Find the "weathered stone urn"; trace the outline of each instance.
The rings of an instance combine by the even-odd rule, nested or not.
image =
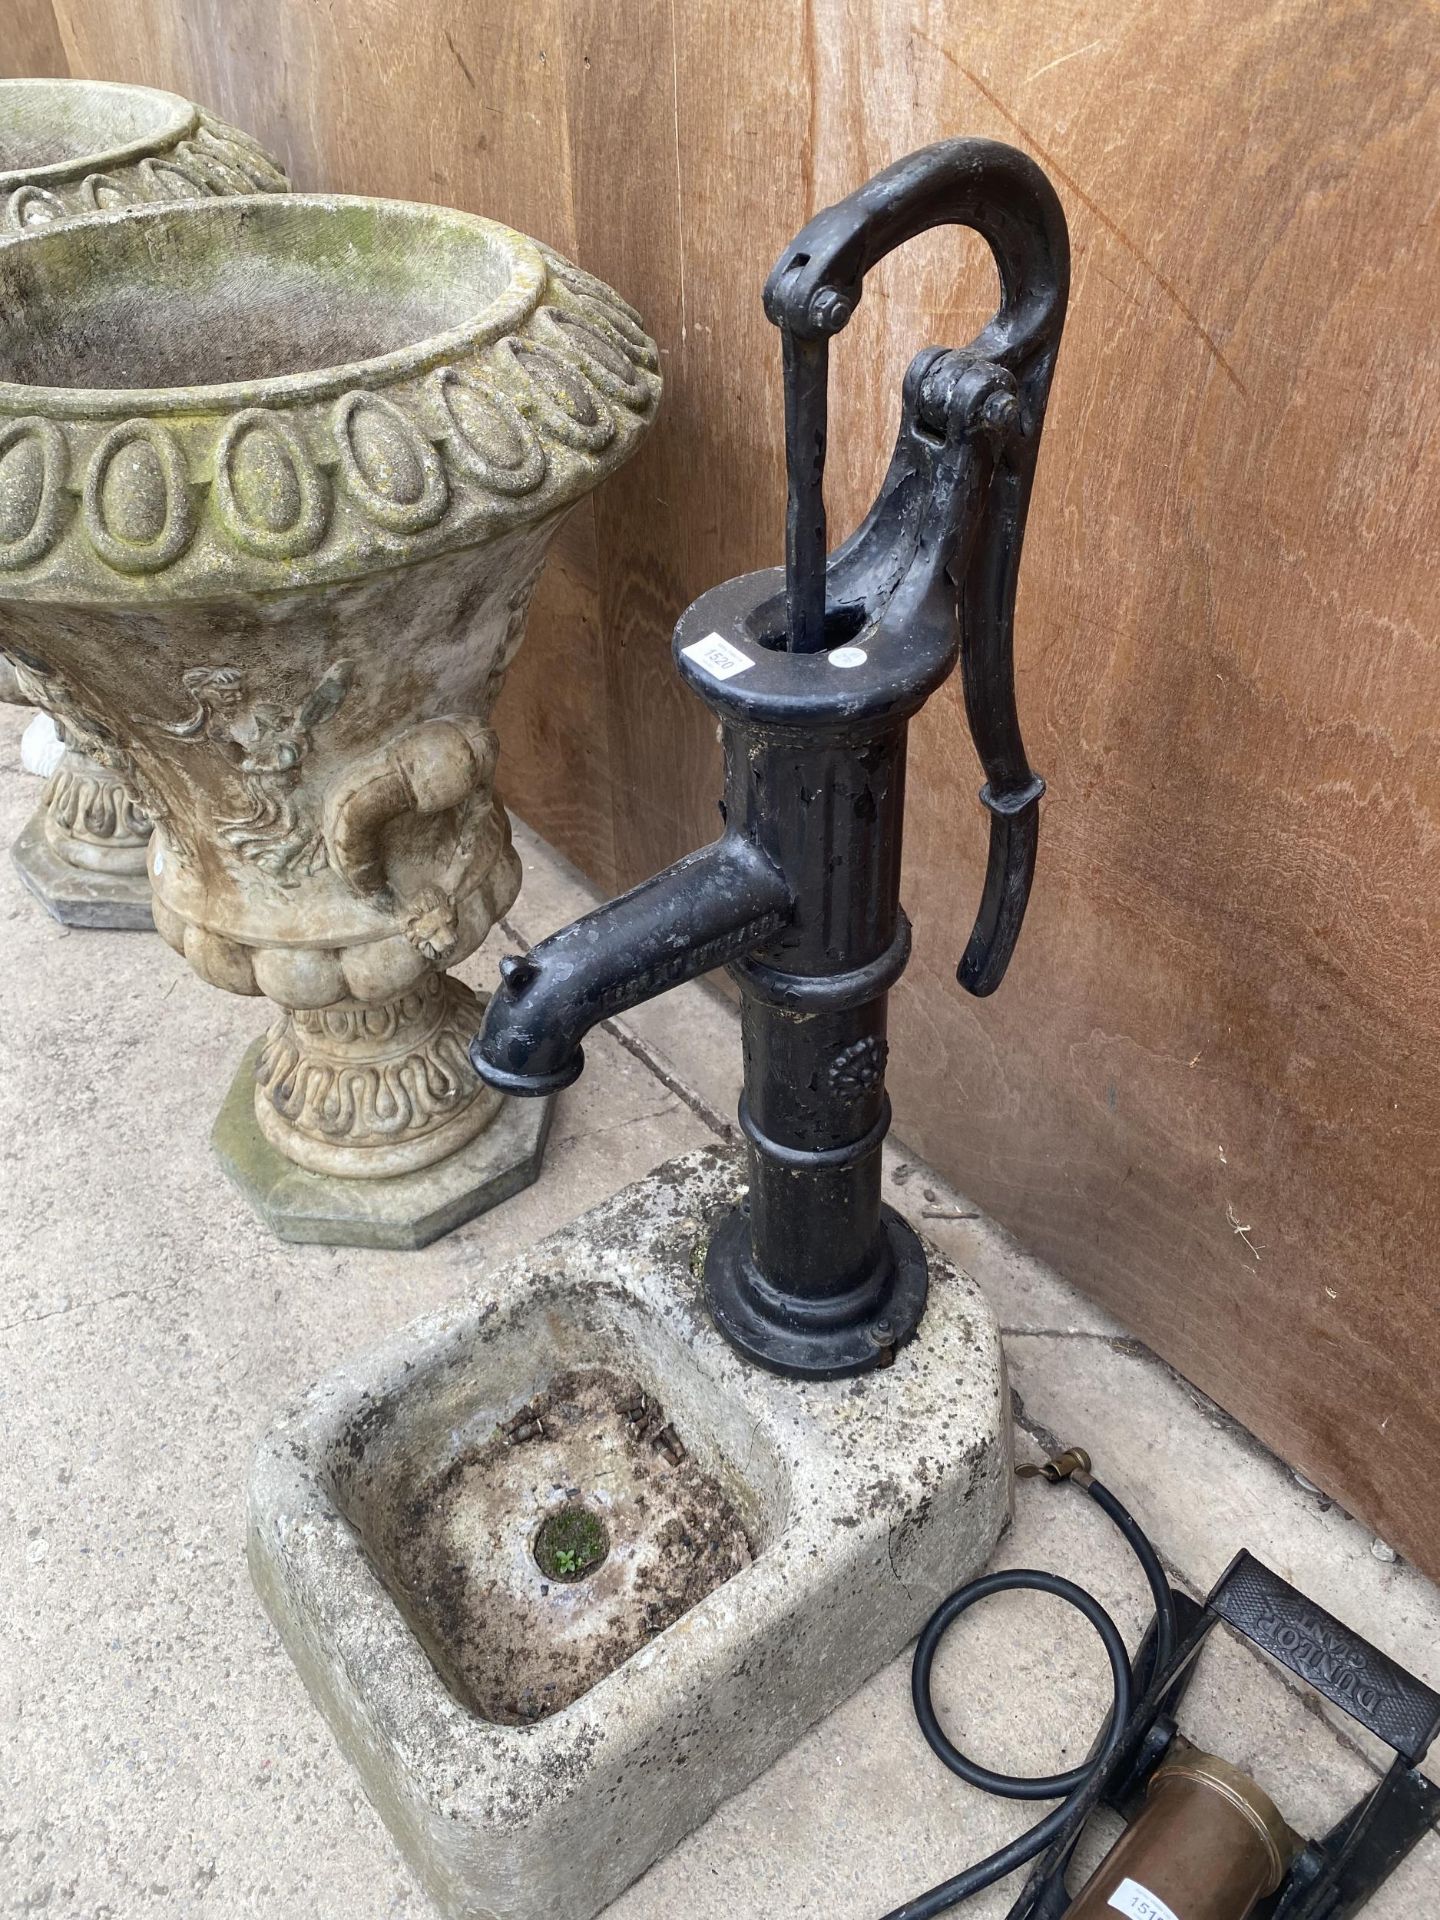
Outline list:
[[[148,202],[286,190],[285,176],[251,139],[177,96],[140,87],[78,80],[0,80],[0,239],[30,233],[73,217]],[[69,749],[49,779],[43,802],[15,845],[14,860],[25,882],[54,916],[71,925],[148,928],[153,924],[146,864],[150,823],[137,796],[114,770],[95,761],[67,740]],[[25,675],[0,675],[0,699],[44,701],[44,689]]]
[[[465,1054],[481,1008],[447,969],[473,951],[515,897],[521,876],[494,781],[498,745],[489,718],[562,514],[630,455],[656,415],[658,358],[635,313],[601,283],[503,225],[455,211],[348,197],[281,195],[144,207],[63,225],[0,251],[0,647],[90,754],[123,779],[155,824],[150,854],[156,927],[206,980],[233,993],[267,995],[281,1011],[216,1130],[222,1160],[286,1237],[387,1245],[421,1244],[535,1176],[544,1118],[481,1087]]]

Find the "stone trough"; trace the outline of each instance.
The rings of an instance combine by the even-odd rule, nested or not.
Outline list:
[[[340,1368],[274,1424],[257,1454],[250,1487],[249,1554],[255,1583],[305,1681],[417,1877],[450,1920],[587,1920],[900,1649],[942,1596],[985,1562],[1009,1513],[1009,1425],[999,1334],[979,1290],[933,1250],[931,1303],[918,1336],[887,1369],[852,1380],[798,1384],[749,1367],[712,1328],[697,1281],[712,1221],[740,1197],[740,1171],[729,1155],[709,1149],[670,1164],[500,1270],[473,1299],[414,1324],[379,1351]]]

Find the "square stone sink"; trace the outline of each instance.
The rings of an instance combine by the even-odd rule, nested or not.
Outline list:
[[[555,1373],[517,1410],[506,1383],[549,1361],[502,1339],[492,1357],[500,1372],[446,1430],[407,1432],[401,1419],[388,1458],[363,1466],[341,1496],[342,1508],[450,1690],[484,1720],[524,1726],[565,1708],[751,1561],[771,1537],[785,1470],[769,1448],[743,1480],[723,1450],[719,1420],[695,1420],[714,1473],[682,1442],[666,1407],[637,1374],[590,1362]],[[612,1342],[588,1341],[557,1303],[541,1331],[548,1346],[591,1352]],[[678,1350],[667,1358],[675,1370],[688,1364]],[[624,1341],[622,1364],[636,1349]]]
[[[917,1338],[886,1370],[845,1382],[796,1384],[748,1367],[711,1327],[696,1280],[711,1220],[738,1198],[741,1170],[728,1154],[709,1150],[670,1164],[500,1270],[476,1297],[412,1325],[381,1350],[338,1369],[274,1424],[257,1453],[250,1489],[249,1558],[256,1585],[307,1685],[415,1873],[450,1920],[587,1920],[902,1647],[941,1597],[983,1565],[1009,1512],[1009,1419],[998,1332],[977,1288],[931,1251],[931,1302]]]

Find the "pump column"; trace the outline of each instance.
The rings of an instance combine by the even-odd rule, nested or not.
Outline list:
[[[733,1216],[715,1232],[704,1276],[710,1308],[726,1337],[753,1361],[786,1374],[831,1378],[883,1364],[914,1331],[924,1309],[927,1281],[924,1254],[913,1232],[880,1202],[881,1154],[891,1112],[884,1087],[887,994],[908,958],[909,928],[898,901],[904,797],[905,725],[903,718],[836,720],[831,711],[809,726],[727,724],[727,819],[756,842],[786,877],[797,906],[791,922],[773,941],[730,969],[742,992],[745,1083],[739,1117],[749,1145],[751,1179],[748,1215]]]

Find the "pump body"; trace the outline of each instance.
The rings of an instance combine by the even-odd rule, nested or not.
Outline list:
[[[679,619],[673,642],[677,670],[718,719],[726,758],[721,839],[519,956],[508,958],[471,1058],[487,1082],[510,1093],[549,1093],[580,1073],[582,1035],[599,1020],[724,963],[741,989],[745,1069],[740,1118],[751,1161],[748,1204],[714,1230],[705,1262],[705,1295],[721,1331],[751,1361],[797,1377],[837,1377],[884,1364],[918,1327],[927,1293],[926,1257],[914,1232],[880,1200],[881,1151],[891,1112],[885,1089],[887,995],[909,958],[910,928],[899,901],[908,721],[960,663],[991,823],[990,860],[979,914],[958,973],[962,986],[982,996],[999,985],[1018,935],[1034,871],[1042,781],[1028,767],[1013,699],[1012,616],[1025,516],[1069,283],[1064,215],[1043,173],[1023,154],[992,141],[949,141],[903,160],[806,226],[770,276],[764,299],[785,343],[788,503],[786,567],[739,577],[704,593]],[[871,264],[910,235],[949,221],[976,227],[994,251],[1003,291],[1000,312],[969,347],[921,351],[905,376],[896,449],[879,495],[855,534],[825,555],[823,489],[827,340],[849,320]]]

